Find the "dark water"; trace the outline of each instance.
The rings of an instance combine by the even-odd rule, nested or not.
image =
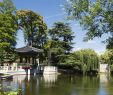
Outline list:
[[[53,75],[37,76],[29,76],[21,75],[19,76],[13,76],[15,77],[11,80],[4,80],[0,81],[3,87],[11,86],[13,90],[18,89],[16,88],[21,88],[22,90],[22,95],[113,95],[113,77],[111,77],[106,75],[102,75],[93,77],[85,77],[69,75]]]

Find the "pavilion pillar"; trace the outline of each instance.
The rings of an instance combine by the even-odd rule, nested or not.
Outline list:
[[[32,63],[34,66],[34,57],[32,57]]]
[[[34,57],[34,63],[36,66],[36,57]]]
[[[27,57],[25,57],[25,63],[27,63]]]
[[[28,57],[28,63],[30,63],[30,57]]]
[[[24,62],[23,61],[23,57],[20,57],[20,63]]]

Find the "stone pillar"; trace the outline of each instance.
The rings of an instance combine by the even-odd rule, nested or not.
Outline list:
[[[30,56],[28,59],[28,63],[30,63]]]
[[[25,57],[25,63],[27,63],[27,57]]]
[[[28,69],[28,75],[30,75],[30,69]]]
[[[34,66],[34,57],[32,57],[32,63]]]
[[[20,63],[24,62],[23,61],[23,58],[21,56],[20,58]]]

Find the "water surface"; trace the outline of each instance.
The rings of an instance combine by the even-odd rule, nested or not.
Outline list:
[[[0,83],[1,83],[3,87],[11,86],[13,90],[17,89],[18,88],[22,89],[22,95],[113,95],[113,78],[109,76],[103,74],[101,75],[91,77],[85,76],[84,77],[80,76],[70,75],[54,75],[36,76],[30,76],[22,75],[14,76],[12,80],[1,80]]]

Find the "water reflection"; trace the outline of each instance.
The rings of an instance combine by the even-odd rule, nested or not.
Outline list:
[[[113,92],[113,78],[109,76],[105,75],[96,76],[92,77],[84,76],[85,77],[80,76],[66,75],[52,75],[36,76],[28,76],[22,75],[20,76],[14,76],[13,80],[4,80],[0,81],[0,83],[4,86],[9,85],[7,86],[11,86],[15,88],[21,88],[22,90],[22,95],[113,95],[112,90]]]
[[[57,81],[58,75],[56,74],[53,74],[49,75],[43,75],[43,78],[45,87],[50,87],[55,86],[55,82]]]
[[[52,74],[50,75],[43,75],[45,83],[55,83],[58,77],[58,75],[56,74]]]
[[[113,92],[113,77],[108,75],[109,74],[101,74],[100,77],[100,86],[99,90],[100,88],[99,93],[98,95],[113,95],[112,90]]]
[[[13,76],[13,83],[17,83],[21,85],[22,84],[25,79],[26,81],[27,76],[25,75],[21,75],[23,76],[15,75],[17,76]]]
[[[66,79],[64,82],[62,78],[61,81],[62,79],[61,85],[63,82],[64,86],[63,88],[62,86],[62,90],[65,91],[67,91],[69,93],[67,94],[64,92],[63,95],[97,95],[96,94],[98,91],[99,85],[98,81],[99,83],[99,78],[97,77],[85,77],[87,76],[83,77],[72,76],[68,76],[67,80],[65,75],[64,79]],[[60,80],[59,81],[60,83]]]
[[[108,80],[109,76],[108,74],[100,74],[100,84],[107,84],[107,83],[109,79]]]

